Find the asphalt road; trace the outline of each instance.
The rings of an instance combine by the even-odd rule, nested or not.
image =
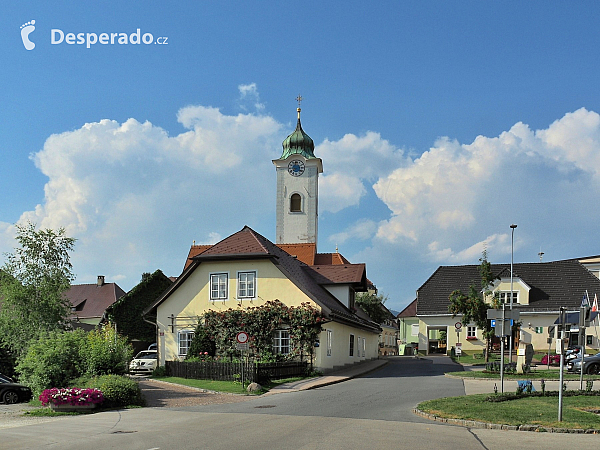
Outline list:
[[[599,436],[540,433],[471,429],[432,422],[412,415],[410,411],[420,400],[465,394],[461,380],[445,378],[442,372],[457,368],[447,357],[435,357],[422,360],[404,359],[392,362],[383,368],[360,378],[314,390],[258,397],[243,403],[179,408],[147,408],[107,412],[85,416],[67,417],[50,422],[4,429],[0,433],[0,449],[34,448],[87,449],[111,448],[124,449],[322,449],[382,449],[399,448],[422,449],[563,449],[574,446],[581,448],[598,448]]]

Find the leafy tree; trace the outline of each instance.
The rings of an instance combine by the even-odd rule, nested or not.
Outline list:
[[[2,301],[0,312],[0,342],[17,355],[22,354],[27,348],[30,341],[55,330],[65,329],[70,313],[70,303],[64,294],[74,279],[69,253],[73,250],[75,239],[66,236],[64,227],[55,231],[50,229],[36,230],[36,225],[30,222],[23,225],[16,224],[17,234],[16,239],[19,245],[12,254],[6,254],[6,261],[0,272],[0,297]]]
[[[497,307],[497,298],[493,296],[490,288],[494,280],[499,279],[492,274],[491,265],[487,260],[487,251],[484,249],[478,270],[480,275],[480,286],[478,290],[473,283],[469,286],[468,294],[463,293],[460,289],[452,292],[449,297],[450,304],[448,309],[454,316],[458,315],[462,315],[461,323],[465,326],[471,323],[475,323],[478,328],[482,330],[483,336],[486,340],[486,349],[489,349],[490,341],[493,336],[494,332],[490,322],[487,318],[487,311],[490,306]],[[492,305],[485,302],[486,298],[492,298]],[[486,351],[486,363],[488,359],[488,351]]]
[[[366,292],[356,294],[355,301],[370,317],[373,321],[379,324],[383,323],[386,319],[391,318],[389,311],[383,307],[384,303],[387,301],[387,297],[383,294],[378,294]]]

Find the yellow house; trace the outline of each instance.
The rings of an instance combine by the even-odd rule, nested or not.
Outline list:
[[[327,319],[314,350],[314,367],[325,372],[346,365],[378,357],[378,338],[381,328],[368,317],[361,309],[354,306],[355,293],[367,290],[366,269],[364,264],[319,264],[309,265],[284,250],[250,228],[245,228],[212,246],[204,246],[191,260],[180,277],[160,298],[144,311],[145,316],[154,317],[157,325],[159,361],[161,365],[166,361],[185,358],[196,327],[206,311],[213,310],[241,309],[260,306],[269,301],[278,300],[288,306],[299,306],[303,303],[308,303],[322,312]],[[293,344],[283,323],[281,329],[276,331],[273,337],[273,353],[287,354]]]

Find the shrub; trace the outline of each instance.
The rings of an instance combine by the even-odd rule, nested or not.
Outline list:
[[[20,382],[30,387],[35,395],[39,395],[44,389],[55,387],[59,388],[68,386],[70,380],[81,375],[83,366],[80,354],[80,350],[86,339],[85,331],[77,330],[69,333],[61,332],[54,332],[47,336],[32,342],[25,355],[19,358],[16,370],[20,375]]]
[[[129,378],[116,375],[105,375],[91,378],[85,387],[98,389],[103,393],[104,399],[103,406],[110,407],[143,406],[144,402],[142,397],[141,390],[137,382]]]
[[[81,349],[81,357],[83,361],[84,373],[91,375],[116,374],[123,374],[127,372],[127,364],[133,355],[133,350],[131,346],[127,341],[125,337],[119,335],[112,326],[106,326],[105,327],[89,332],[85,343]]]
[[[133,352],[131,346],[109,326],[102,329],[87,333],[80,329],[70,332],[54,332],[31,343],[26,353],[19,358],[16,370],[20,375],[19,380],[33,390],[34,394],[39,395],[44,389],[66,387],[72,385],[72,381],[84,375],[122,374],[126,372],[127,362],[131,357]]]
[[[201,353],[203,356],[206,352],[208,356],[214,357],[216,353],[216,347],[215,342],[211,341],[203,325],[199,324],[195,329],[194,336],[190,345],[186,359],[194,357],[198,357]]]

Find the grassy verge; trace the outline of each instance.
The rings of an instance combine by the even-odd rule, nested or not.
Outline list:
[[[445,398],[427,401],[417,405],[420,410],[442,417],[511,425],[516,426],[526,424],[538,425],[544,427],[550,427],[584,429],[600,429],[600,415],[588,411],[587,410],[598,410],[598,397],[575,396],[563,398],[563,421],[558,423],[558,397],[528,397],[502,402],[489,402],[485,400],[490,394],[478,394],[468,396]]]
[[[525,379],[532,380],[538,380],[542,379],[547,380],[560,380],[560,372],[557,370],[546,370],[544,371],[537,371],[524,374],[505,374],[504,379],[510,379],[521,380]],[[500,373],[489,373],[481,371],[460,371],[458,372],[448,372],[447,375],[455,376],[463,378],[482,379],[500,379]],[[580,380],[580,374],[564,373],[564,380]],[[595,381],[600,380],[600,376],[596,375],[583,375],[584,382],[590,380]]]
[[[246,390],[242,386],[240,382],[221,381],[188,379],[176,377],[152,377],[154,379],[196,388],[209,390],[219,392],[241,394],[248,394]],[[263,390],[254,394],[261,394],[278,385],[303,379],[302,377],[296,377],[279,380],[275,380],[262,386]]]

